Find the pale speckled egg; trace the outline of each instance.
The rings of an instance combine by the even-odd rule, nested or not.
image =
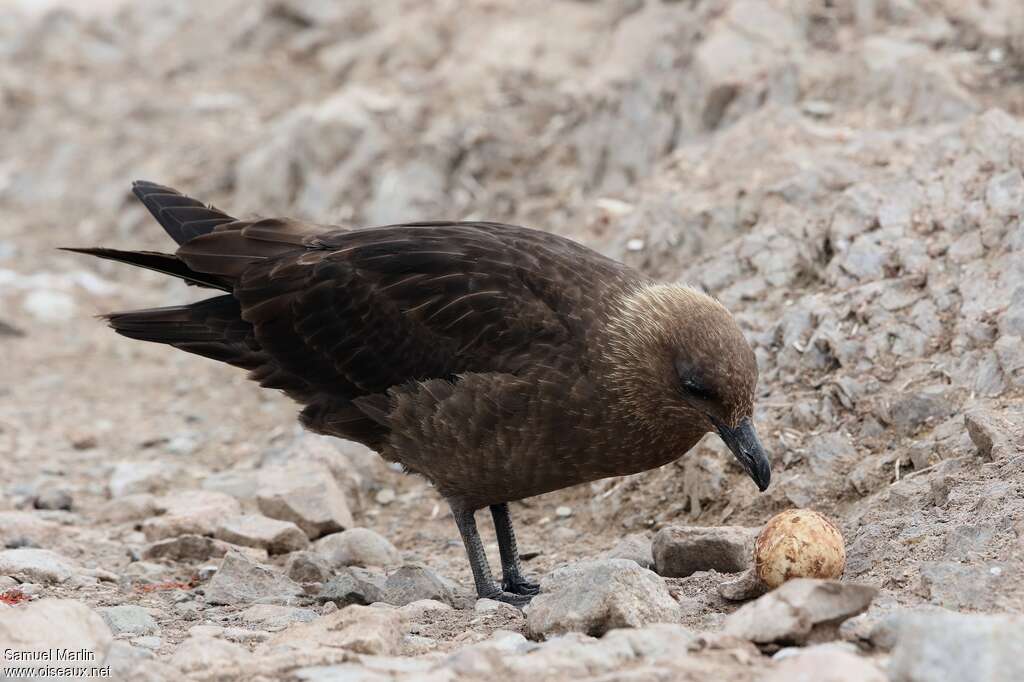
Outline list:
[[[843,574],[846,559],[844,540],[839,530],[822,514],[808,509],[792,509],[780,513],[771,518],[761,531],[755,543],[754,564],[758,579],[768,587],[773,589],[793,578],[837,579]]]

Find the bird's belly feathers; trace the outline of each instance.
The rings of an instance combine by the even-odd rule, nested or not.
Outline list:
[[[524,498],[602,478],[630,474],[660,466],[681,456],[697,441],[688,439],[671,447],[636,442],[636,429],[618,425],[585,377],[572,382],[523,380],[509,375],[482,374],[463,377],[458,383],[444,386],[431,382],[397,396],[391,423],[391,437],[382,454],[429,478],[446,498],[469,509]]]

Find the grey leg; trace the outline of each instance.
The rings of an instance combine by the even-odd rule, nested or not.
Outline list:
[[[490,506],[495,527],[502,567],[502,589],[507,592],[524,595],[534,595],[539,593],[539,585],[524,578],[521,571],[520,559],[508,504],[503,503]]]
[[[503,591],[494,582],[477,528],[473,511],[457,510],[453,508],[453,514],[463,540],[474,577],[474,581],[477,593],[480,598],[489,598],[519,606],[522,606],[529,602],[532,595],[521,595]]]

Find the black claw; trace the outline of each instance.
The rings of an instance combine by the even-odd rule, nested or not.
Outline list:
[[[510,604],[518,608],[522,608],[532,600],[534,594],[518,594],[501,590],[495,587],[494,590],[480,595],[480,598],[485,598]]]
[[[512,581],[506,580],[502,582],[502,587],[504,591],[514,594],[534,596],[540,592],[540,588],[539,584],[533,582],[523,578]]]

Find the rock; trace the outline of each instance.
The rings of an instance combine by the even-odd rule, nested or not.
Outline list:
[[[572,516],[573,510],[569,507],[564,505],[556,507],[555,513],[556,517],[561,518],[568,518]]]
[[[339,533],[333,533],[321,538],[314,543],[313,550],[329,562],[332,567],[347,566],[390,566],[401,562],[400,552],[385,538],[368,528],[351,528]]]
[[[330,579],[332,572],[330,564],[321,556],[310,551],[301,551],[291,553],[285,566],[285,572],[288,577],[300,583],[313,583],[324,582]]]
[[[146,461],[126,461],[118,462],[114,467],[107,485],[110,497],[115,500],[131,494],[157,492],[164,488],[180,474],[180,468],[177,464],[156,459]]]
[[[148,519],[142,525],[142,530],[149,542],[188,534],[203,535],[213,535],[224,518],[239,515],[241,511],[240,505],[237,500],[225,494],[201,490],[193,490],[159,498],[158,503],[164,511],[163,515]]]
[[[516,615],[520,614],[520,610],[513,605],[487,598],[480,598],[475,602],[474,611],[479,614],[492,614],[505,612],[510,615]]]
[[[447,584],[434,572],[425,566],[409,564],[401,567],[388,576],[385,586],[385,595],[383,601],[400,607],[415,601],[427,599],[439,601],[450,605],[453,604],[453,595]]]
[[[744,601],[758,597],[766,593],[770,589],[758,576],[757,569],[753,567],[741,573],[738,577],[720,582],[717,588],[719,595],[730,601]]]
[[[72,496],[68,491],[62,488],[48,488],[39,492],[33,501],[33,505],[36,509],[47,510],[71,510],[73,501]]]
[[[217,638],[191,636],[179,645],[169,660],[170,664],[176,667],[184,673],[236,666],[251,660],[252,655],[246,647]]]
[[[117,680],[132,680],[132,682],[176,682],[181,679],[181,673],[175,668],[155,659],[153,652],[160,644],[153,646],[154,640],[159,643],[160,637],[140,637],[131,639],[131,644],[122,640],[113,642],[105,662],[110,669],[107,678]]]
[[[991,411],[980,408],[974,408],[968,410],[964,416],[964,422],[968,433],[980,456],[986,459],[999,459],[1007,457],[1015,450],[1010,439],[1008,426]]]
[[[627,559],[635,562],[642,567],[650,569],[654,567],[654,562],[652,550],[652,541],[646,535],[637,533],[628,535],[620,540],[613,548],[604,553],[603,558],[610,559]]]
[[[227,518],[222,521],[215,532],[215,537],[234,544],[265,549],[271,554],[281,554],[303,549],[308,546],[309,540],[300,528],[293,523],[269,518],[258,514],[244,514]]]
[[[300,463],[295,465],[272,467],[262,472],[257,500],[260,511],[268,517],[294,523],[302,529],[311,540],[327,534],[351,528],[354,524],[345,496],[329,470],[323,465]]]
[[[1020,337],[1024,336],[1024,286],[1016,288],[1010,296],[1008,304],[1005,310],[999,315],[998,324],[1000,335],[1004,337],[1009,336],[1016,337]]]
[[[687,577],[698,571],[714,570],[726,573],[735,573],[745,570],[752,563],[753,545],[758,530],[735,526],[713,527],[696,527],[666,526],[655,535],[652,546],[655,569],[659,575],[667,577]]]
[[[918,591],[920,595],[928,599],[934,604],[950,608],[972,608],[976,609],[991,608],[996,600],[994,590],[998,575],[993,575],[986,566],[955,561],[926,561],[920,563],[920,583]]]
[[[764,682],[886,682],[886,675],[870,661],[858,655],[853,651],[835,644],[823,644],[800,649],[780,659],[776,656],[779,663],[770,673],[760,679]]]
[[[159,632],[159,625],[146,609],[136,605],[120,605],[101,608],[97,610],[114,635],[126,634],[131,635],[153,635]]]
[[[548,636],[570,632],[582,632],[596,636],[618,627],[637,627],[656,622],[676,622],[680,616],[679,606],[670,595],[662,580],[654,573],[639,566],[634,562],[622,558],[582,562],[557,569],[543,579],[540,593],[526,608],[527,630],[535,636]]]
[[[801,578],[788,581],[778,588],[752,602],[746,604],[726,618],[723,631],[727,634],[761,644],[775,642],[800,644],[810,641],[825,641],[834,637],[841,622],[866,610],[877,593],[877,587],[859,584]]]
[[[262,646],[273,649],[283,645],[298,648],[317,648],[324,647],[349,650],[356,653],[374,655],[392,655],[397,653],[402,642],[401,618],[397,611],[352,605],[308,623],[298,623],[279,633]]]
[[[377,492],[374,499],[381,505],[388,505],[396,499],[396,492],[391,488],[383,488]]]
[[[203,490],[225,493],[241,501],[246,508],[254,507],[259,486],[258,479],[258,472],[246,469],[229,469],[229,470],[213,473],[205,477],[200,484]]]
[[[62,583],[72,578],[81,569],[67,558],[51,550],[28,548],[19,548],[0,551],[0,574],[14,577],[24,582],[57,583]]]
[[[988,182],[985,199],[988,206],[996,215],[1002,218],[1014,217],[1024,213],[1024,176],[1019,169],[1014,169],[993,176]]]
[[[192,562],[199,562],[214,558],[222,557],[231,551],[236,551],[245,555],[253,560],[264,560],[267,556],[266,551],[255,548],[237,546],[221,540],[193,534],[186,534],[178,537],[157,541],[145,547],[142,552],[142,558],[150,560],[162,560]]]
[[[135,637],[130,640],[133,645],[146,649],[155,650],[159,649],[163,640],[157,636],[141,636],[139,637]]]
[[[317,596],[317,600],[321,603],[331,602],[342,608],[350,604],[365,605],[386,600],[385,593],[386,587],[384,578],[367,570],[357,567],[348,567],[343,569],[323,586]]]
[[[214,576],[204,587],[207,602],[214,604],[227,604],[231,605],[257,602],[276,603],[288,602],[302,594],[301,586],[273,569],[255,562],[236,552],[230,552],[224,558]]]
[[[283,629],[294,623],[311,622],[319,616],[312,609],[278,605],[264,604],[255,604],[242,611],[239,615],[243,623],[260,627],[267,630],[274,631]]]
[[[152,516],[158,513],[159,508],[156,497],[148,493],[138,493],[115,497],[104,504],[98,511],[98,515],[101,520],[113,523],[124,523],[138,521]]]
[[[889,673],[891,682],[944,682],[951,679],[960,682],[979,682],[1024,680],[1024,618],[1018,615],[990,615],[922,612],[900,614],[896,624],[896,643],[891,655]]]
[[[454,609],[448,604],[438,601],[430,599],[423,599],[406,604],[397,610],[404,620],[414,622],[418,622],[426,615],[432,613],[450,612]]]
[[[909,392],[897,398],[891,405],[889,411],[889,418],[892,424],[906,433],[911,433],[924,424],[930,422],[936,422],[950,415],[953,409],[951,404],[941,395],[923,392]]]
[[[23,511],[0,511],[0,547],[15,547],[38,546],[50,544],[54,538],[63,532],[60,525],[51,521],[44,520],[38,513]]]
[[[48,290],[37,290],[29,293],[22,302],[23,310],[38,320],[49,323],[66,322],[74,316],[76,307],[74,299],[68,294],[60,291]]]
[[[109,629],[102,618],[82,603],[74,600],[52,599],[43,599],[12,608],[0,608],[0,639],[3,649],[22,651],[53,651],[61,649],[87,650],[96,656],[88,665],[104,666],[113,638]],[[63,662],[51,661],[44,664],[63,669],[83,664],[80,662]],[[4,665],[10,665],[5,657]]]

